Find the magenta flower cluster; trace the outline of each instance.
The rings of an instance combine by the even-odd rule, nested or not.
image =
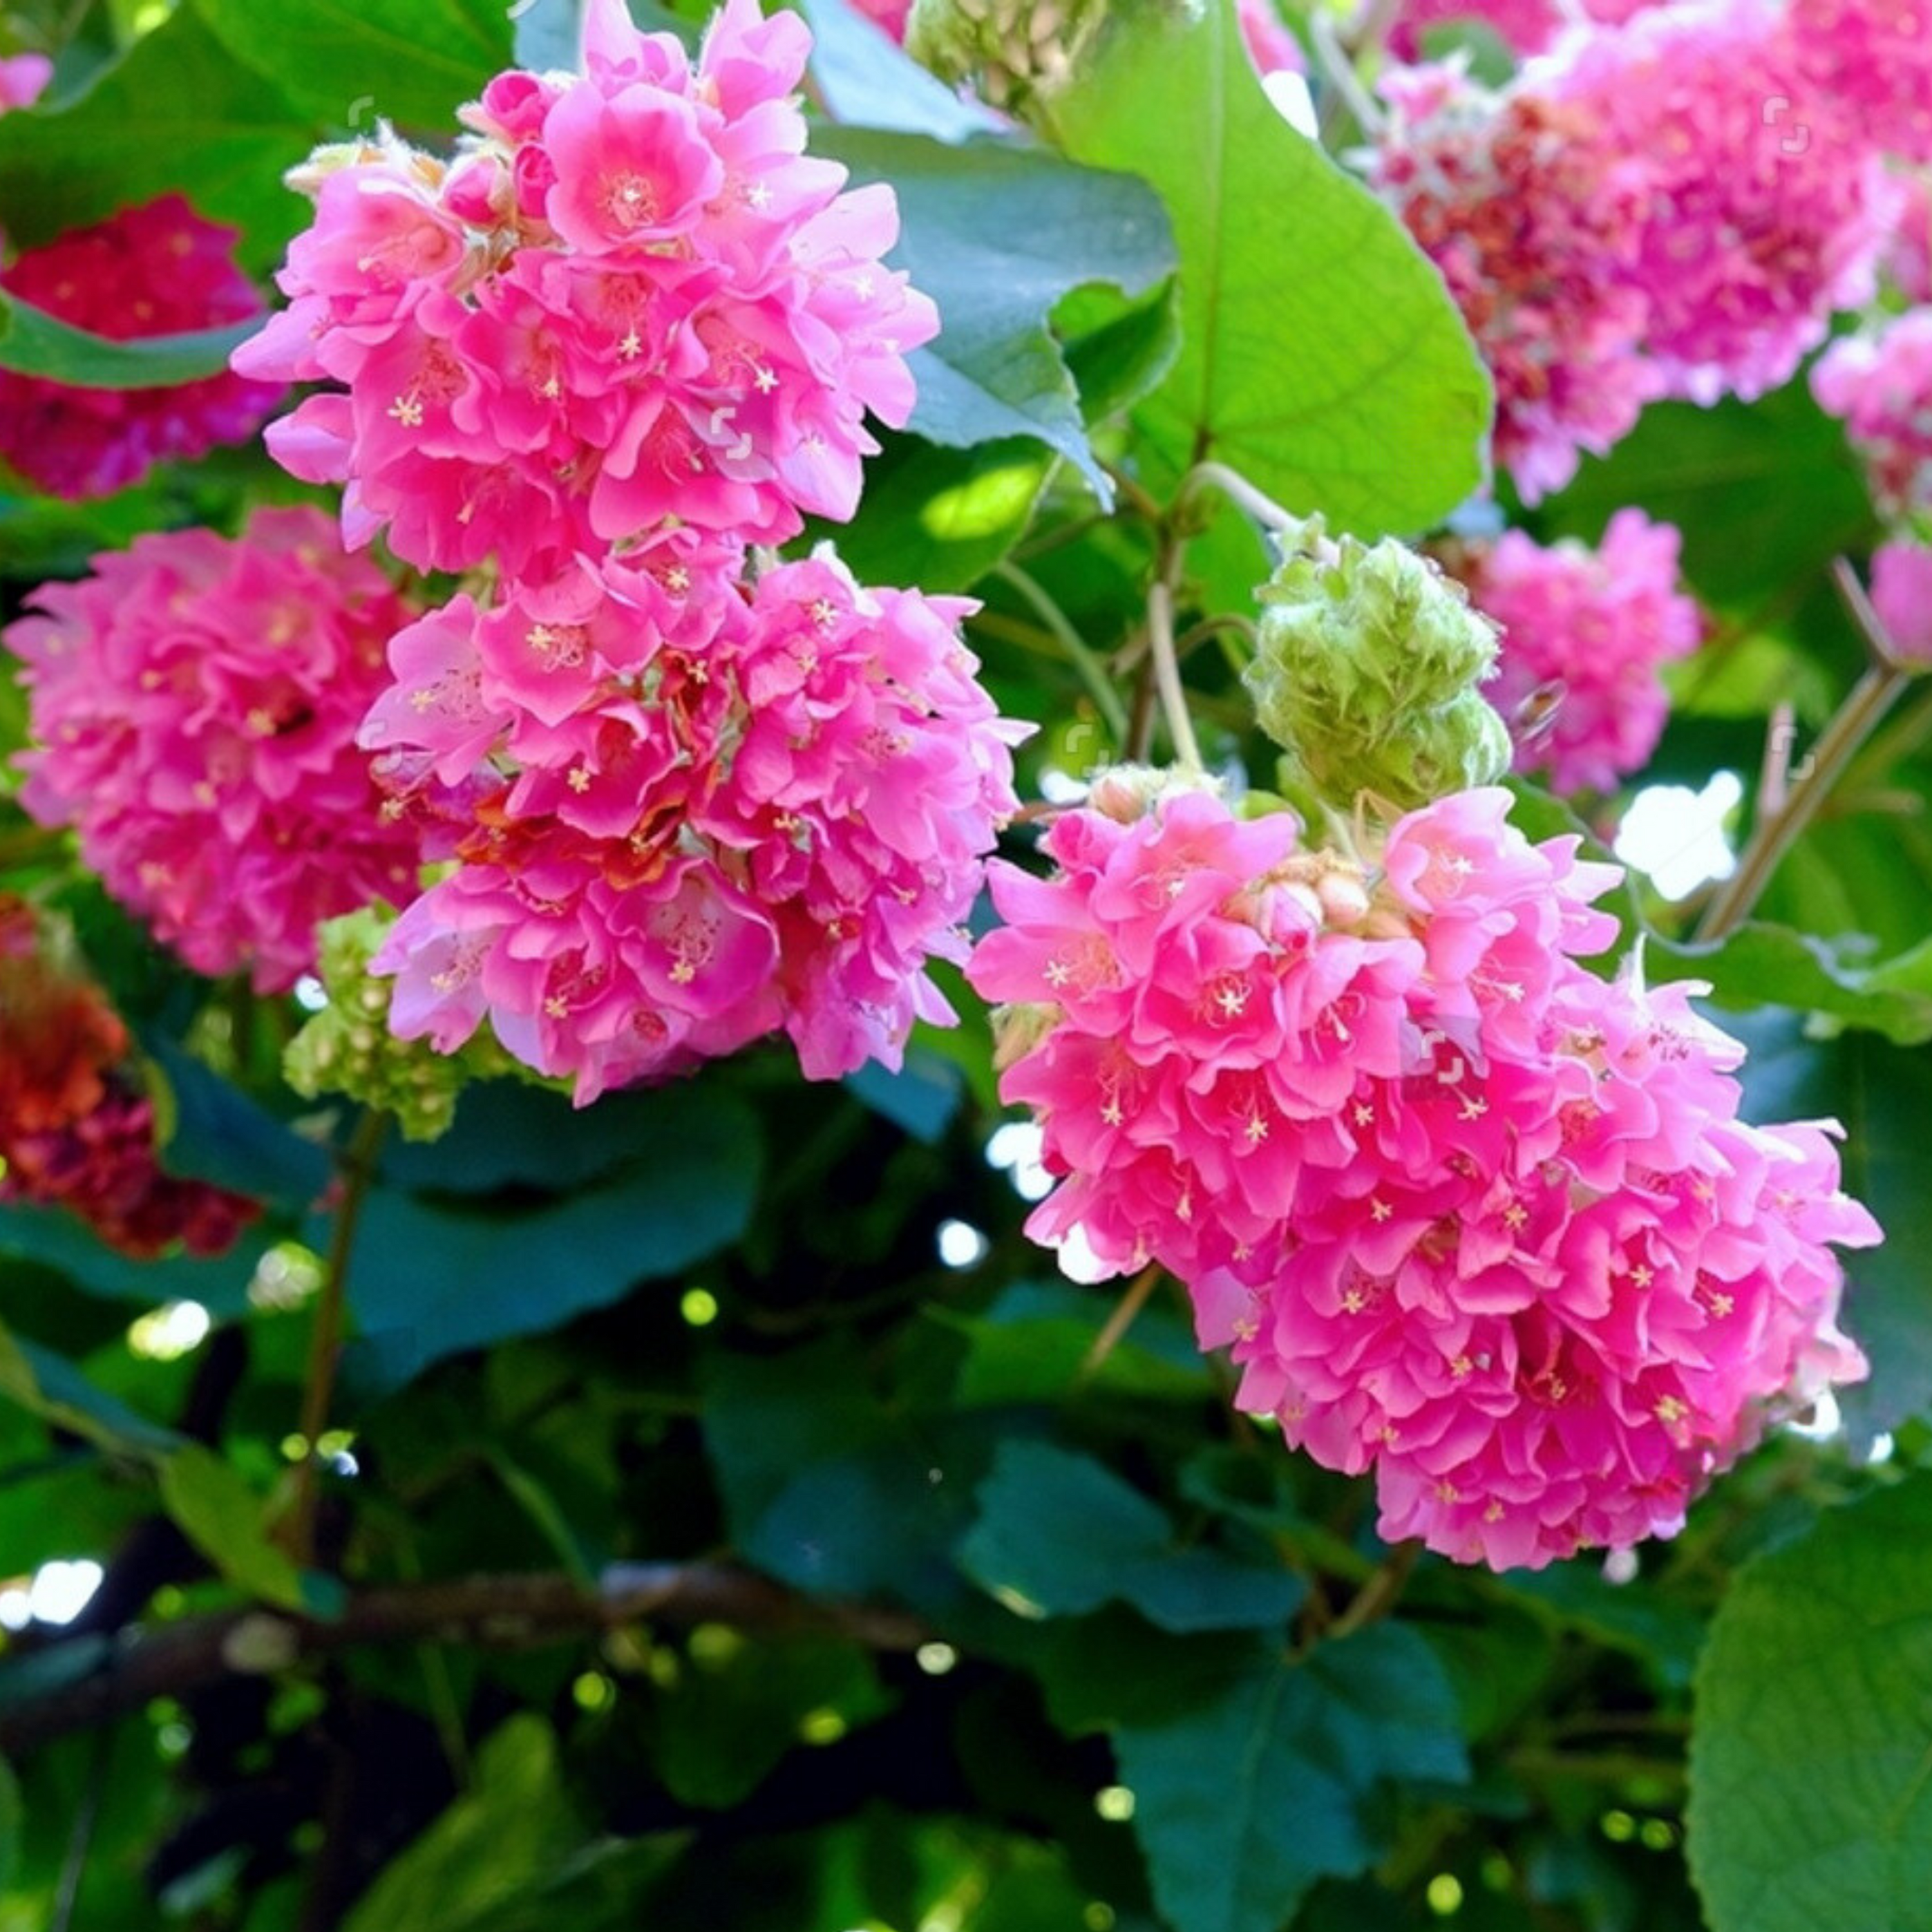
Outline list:
[[[1871,492],[1881,512],[1889,518],[1932,517],[1932,307],[1918,307],[1894,316],[1856,335],[1839,339],[1821,356],[1811,372],[1811,388],[1822,406],[1844,421],[1854,448],[1863,460]]]
[[[262,302],[233,260],[236,231],[204,220],[180,195],[170,194],[21,254],[0,275],[0,288],[65,323],[116,340],[132,340],[242,322],[261,314]],[[101,496],[137,482],[159,460],[195,458],[217,446],[246,441],[280,398],[282,386],[226,373],[175,386],[126,389],[82,387],[0,370],[0,457],[40,488],[68,500]]]
[[[986,998],[1008,1003],[1003,1096],[1040,1114],[1048,1168],[1064,1178],[1028,1224],[1040,1240],[1084,1247],[1099,1274],[1162,1264],[1188,1286],[1204,1346],[1230,1345],[1244,1373],[1240,1400],[1330,1468],[1377,1475],[1384,1537],[1418,1536],[1450,1558],[1516,1567],[1676,1531],[1690,1498],[1778,1412],[1864,1372],[1862,1358],[1835,1327],[1842,1273],[1827,1246],[1876,1241],[1871,1217],[1841,1193],[1828,1125],[1753,1127],[1738,1118],[1737,1045],[1694,1015],[1680,986],[1646,992],[1634,967],[1605,982],[1577,962],[1615,939],[1616,922],[1591,906],[1620,874],[1576,860],[1570,838],[1533,846],[1506,822],[1506,792],[1456,794],[1402,818],[1370,860],[1305,848],[1285,813],[1244,823],[1208,793],[1184,790],[1124,823],[1093,808],[1060,817],[1044,842],[1058,869],[1049,880],[996,865],[992,889],[1005,925],[979,945],[968,976]]]
[[[383,680],[385,644],[410,612],[373,562],[344,555],[332,521],[317,509],[296,508],[258,511],[236,541],[202,530],[141,536],[127,551],[97,556],[90,578],[43,586],[4,640],[22,662],[37,748],[23,755],[22,805],[43,824],[75,826],[82,856],[110,891],[198,971],[218,976],[246,970],[260,991],[284,991],[314,963],[315,924],[376,899],[400,904],[415,890],[418,862],[414,833],[382,818],[382,800],[354,736]]]
[[[1660,736],[1669,708],[1658,669],[1696,649],[1704,630],[1697,604],[1678,590],[1679,532],[1630,508],[1616,513],[1594,550],[1571,539],[1546,548],[1517,530],[1466,550],[1455,564],[1478,608],[1502,627],[1497,671],[1483,694],[1504,717],[1521,716],[1535,698],[1550,706],[1547,727],[1517,733],[1516,770],[1544,772],[1558,793],[1614,792],[1620,780],[1644,766]]]
[[[965,954],[961,930],[1000,822],[1015,810],[1010,746],[1026,729],[998,721],[957,633],[968,604],[856,585],[832,555],[754,568],[750,549],[796,536],[807,514],[845,519],[856,506],[871,415],[903,424],[914,398],[906,354],[935,332],[933,305],[880,263],[898,226],[890,189],[844,190],[844,170],[809,157],[796,96],[810,40],[798,16],[730,0],[692,62],[674,36],[638,33],[616,0],[588,10],[583,76],[502,74],[464,116],[472,132],[450,166],[388,140],[316,158],[316,215],[281,278],[292,302],[236,360],[250,371],[337,382],[270,430],[269,446],[299,476],[345,484],[344,529],[426,567],[495,572],[394,639],[389,683],[363,728],[393,819],[414,827],[430,860],[454,862],[402,915],[374,968],[396,978],[392,1028],[452,1052],[486,1020],[510,1053],[590,1100],[609,1088],[667,1076],[783,1028],[814,1078],[898,1058],[914,1019],[951,1018],[926,966]]]
[[[1901,202],[1886,156],[1913,136],[1911,113],[1874,112],[1874,92],[1904,88],[1884,39],[1846,26],[1861,8],[1817,8],[1808,22],[1760,0],[1700,0],[1567,33],[1496,95],[1446,76],[1398,76],[1392,92],[1402,111],[1378,155],[1377,182],[1448,280],[1497,378],[1496,454],[1529,500],[1567,483],[1582,451],[1601,454],[1628,432],[1648,400],[1754,398],[1786,382],[1826,337],[1832,313],[1868,302]],[[1819,56],[1820,35],[1832,36],[1829,62]]]

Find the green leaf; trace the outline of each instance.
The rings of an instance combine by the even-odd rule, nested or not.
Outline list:
[[[848,164],[856,182],[890,182],[898,198],[902,230],[893,260],[940,308],[941,336],[909,358],[920,391],[910,428],[928,442],[956,449],[1020,436],[1036,439],[1077,464],[1105,502],[1112,490],[1088,442],[1073,380],[1048,324],[1056,304],[1076,287],[1103,281],[1131,296],[1148,291],[1173,270],[1175,244],[1159,200],[1142,182],[1005,143],[980,141],[958,149],[919,136],[840,128],[814,141],[814,148]]]
[[[1161,192],[1180,242],[1182,346],[1172,374],[1136,416],[1145,434],[1178,470],[1209,454],[1229,464],[1295,512],[1318,510],[1364,537],[1420,528],[1440,520],[1479,484],[1490,399],[1489,382],[1442,280],[1382,203],[1284,120],[1264,92],[1243,46],[1232,0],[1217,0],[1201,20],[1182,9],[1144,9],[1138,28],[1120,33],[1090,75],[1055,104],[1055,117],[1069,152],[1094,165],[1138,172]]]
[[[362,1328],[383,1344],[385,1378],[393,1384],[458,1351],[556,1328],[580,1314],[615,1303],[638,1284],[675,1274],[736,1239],[746,1227],[757,1191],[760,1145],[756,1118],[735,1096],[688,1087],[650,1096],[655,1132],[630,1144],[648,1151],[614,1175],[555,1203],[526,1208],[428,1200],[380,1186],[365,1201],[348,1294]]]
[[[1652,941],[1646,954],[1654,978],[1663,978],[1654,962],[1667,959],[1672,970],[1670,976],[1693,976],[1709,982],[1713,1002],[1724,1007],[1748,1010],[1768,1005],[1828,1014],[1850,1025],[1878,1032],[1898,1045],[1912,1045],[1932,1040],[1932,939],[1873,968],[1849,966],[1827,942],[1789,927],[1754,922],[1741,926],[1714,946]]]
[[[246,1231],[236,1246],[220,1257],[200,1258],[182,1255],[140,1261],[106,1247],[82,1221],[62,1208],[10,1203],[0,1205],[0,1254],[33,1261],[57,1270],[76,1286],[101,1298],[136,1301],[150,1306],[166,1300],[193,1300],[217,1314],[238,1314],[248,1308],[247,1287],[268,1240],[258,1228]]]
[[[242,230],[244,260],[256,268],[270,266],[307,216],[307,203],[281,185],[281,173],[304,158],[320,130],[274,85],[232,56],[190,3],[141,38],[73,104],[47,111],[0,116],[0,220],[14,244],[29,247],[172,190],[187,194],[200,214]]]
[[[854,1643],[820,1636],[750,1643],[720,1625],[694,1636],[691,1654],[674,1688],[658,1698],[654,1711],[654,1766],[668,1789],[682,1802],[707,1808],[728,1809],[748,1796],[796,1744],[806,1719],[824,1714],[843,1729],[881,1714],[888,1703],[868,1654]]]
[[[1179,1634],[1282,1624],[1305,1594],[1300,1580],[1284,1570],[1243,1562],[1208,1546],[1178,1549],[1165,1511],[1096,1461],[1037,1442],[1010,1442],[999,1449],[992,1473],[978,1489],[979,1518],[959,1549],[960,1566],[998,1599],[1023,1616],[1082,1616],[1114,1600],[1128,1604],[1161,1628]]]
[[[1317,1647],[1304,1661],[1288,1661],[1259,1647],[1249,1672],[1184,1715],[1150,1725],[1123,1726],[1114,1739],[1122,1782],[1136,1793],[1135,1829],[1147,1857],[1156,1902],[1177,1932],[1278,1932],[1317,1878],[1354,1876],[1367,1869],[1387,1845],[1377,1806],[1394,1780],[1459,1784],[1469,1775],[1454,1694],[1432,1652],[1414,1632],[1386,1622]]]
[[[164,1460],[159,1468],[163,1505],[187,1537],[231,1582],[263,1601],[296,1612],[318,1607],[298,1568],[286,1553],[269,1540],[264,1526],[264,1503],[239,1472],[218,1455],[198,1444],[186,1444]]]
[[[9,1764],[0,1758],[0,1895],[10,1890],[18,1864],[24,1822],[22,1806],[18,1781]]]
[[[179,1444],[179,1437],[136,1412],[94,1384],[68,1359],[34,1343],[17,1340],[0,1325],[0,1393],[46,1420],[117,1454],[148,1460],[166,1456]]]
[[[332,1169],[326,1150],[298,1136],[240,1089],[167,1038],[148,1034],[141,1042],[166,1088],[166,1105],[157,1111],[172,1125],[159,1153],[166,1171],[206,1181],[263,1202],[301,1210],[314,1202],[329,1184]]]
[[[814,524],[809,533],[815,538],[829,538],[861,583],[911,583],[931,594],[966,590],[1004,558],[1026,532],[1058,458],[1031,436],[1004,438],[965,449],[940,448],[919,438],[886,433],[880,454],[866,464],[866,490],[854,521],[844,526]]]
[[[0,368],[75,386],[121,390],[170,386],[191,382],[224,371],[233,348],[258,330],[258,319],[220,328],[129,340],[116,340],[73,327],[13,297],[0,292]]]
[[[928,1145],[937,1144],[957,1113],[964,1096],[964,1077],[956,1064],[916,1046],[908,1052],[902,1069],[896,1072],[872,1060],[845,1079],[845,1088],[866,1106]]]
[[[526,1888],[554,1874],[581,1843],[582,1835],[564,1792],[554,1730],[542,1718],[526,1711],[510,1718],[491,1735],[478,1754],[472,1784],[382,1870],[344,1922],[344,1932],[467,1932]]]
[[[275,84],[302,110],[329,125],[370,130],[379,118],[449,134],[456,107],[479,94],[484,82],[512,61],[512,36],[508,10],[498,0],[279,0],[270,8],[250,0],[193,0],[203,19],[231,53]]]
[[[962,1408],[1063,1400],[1079,1385],[1082,1368],[1112,1305],[1108,1297],[1056,1281],[1016,1283],[1006,1288],[985,1316],[971,1317],[936,1310],[937,1316],[966,1334],[969,1346],[956,1388],[955,1400]],[[1156,1306],[1144,1310],[1084,1384],[1098,1396],[1198,1402],[1213,1391],[1213,1377],[1186,1323],[1170,1310]]]
[[[1696,1683],[1696,1723],[1690,1744],[1688,1850],[1714,1932],[1926,1932],[1932,1927],[1932,1478],[1922,1474],[1822,1519],[1802,1538],[1755,1561],[1742,1571],[1718,1611]]]

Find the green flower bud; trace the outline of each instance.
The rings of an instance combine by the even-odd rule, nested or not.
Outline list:
[[[1288,782],[1300,782],[1329,804],[1348,809],[1364,794],[1406,812],[1448,793],[1497,782],[1509,769],[1512,750],[1505,724],[1476,688],[1493,670],[1498,639],[1496,628],[1469,605],[1466,590],[1425,557],[1390,538],[1370,546],[1351,536],[1330,541],[1317,517],[1290,534],[1291,553],[1262,590],[1256,657],[1244,676],[1263,729],[1288,754]]]
[[[310,1100],[332,1092],[392,1114],[407,1139],[430,1142],[452,1125],[460,1091],[471,1081],[520,1071],[492,1037],[481,1034],[454,1055],[440,1054],[428,1042],[398,1040],[387,1030],[392,982],[370,975],[369,963],[385,941],[396,916],[389,908],[371,907],[324,923],[320,928],[320,976],[328,1002],[306,1023],[284,1050],[284,1072],[294,1091]]]
[[[906,50],[937,75],[955,84],[970,83],[982,98],[997,106],[1016,112],[1065,88],[1078,70],[1108,10],[1106,0],[914,0],[906,31]]]

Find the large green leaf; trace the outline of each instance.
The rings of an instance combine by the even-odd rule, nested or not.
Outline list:
[[[0,116],[0,222],[14,244],[28,247],[172,190],[186,194],[201,214],[242,229],[244,259],[257,268],[270,266],[306,216],[306,205],[280,184],[283,172],[304,157],[320,130],[274,83],[234,58],[189,3],[141,39],[73,104],[48,111]]]
[[[182,334],[118,341],[76,328],[0,292],[0,368],[79,387],[127,389],[177,385],[224,371],[232,350],[260,326],[255,321]]]
[[[393,1384],[458,1351],[559,1327],[579,1314],[614,1303],[637,1284],[674,1274],[735,1240],[746,1227],[757,1190],[760,1147],[755,1118],[734,1096],[687,1088],[652,1097],[654,1131],[625,1168],[565,1198],[525,1206],[426,1199],[382,1186],[364,1204],[348,1292],[359,1324],[382,1348],[382,1378]],[[313,1238],[326,1240],[326,1227],[318,1224]]]
[[[220,1256],[203,1258],[183,1254],[143,1260],[124,1255],[106,1246],[80,1219],[64,1208],[10,1202],[0,1205],[0,1257],[14,1256],[52,1268],[90,1294],[152,1306],[166,1300],[194,1300],[218,1314],[238,1314],[247,1307],[247,1288],[268,1240],[259,1226],[246,1231],[235,1246]]]
[[[494,1911],[529,1887],[554,1876],[581,1844],[584,1838],[564,1790],[554,1730],[542,1717],[526,1711],[509,1718],[492,1734],[478,1754],[471,1786],[381,1872],[344,1922],[344,1932],[460,1932],[487,1922]]]
[[[1249,1672],[1184,1715],[1119,1730],[1114,1742],[1123,1782],[1136,1794],[1136,1829],[1148,1858],[1156,1901],[1177,1932],[1278,1932],[1317,1878],[1354,1876],[1367,1869],[1387,1844],[1376,1809],[1392,1780],[1456,1784],[1468,1776],[1456,1697],[1434,1654],[1412,1630],[1384,1622],[1318,1648],[1304,1660],[1290,1661],[1258,1647]]]
[[[1824,1517],[1803,1538],[1759,1559],[1739,1575],[1718,1614],[1699,1675],[1690,1760],[1689,1857],[1714,1932],[1932,1932],[1932,1478],[1924,1475]]]
[[[1160,1628],[1177,1633],[1282,1625],[1304,1594],[1300,1580],[1278,1566],[1244,1562],[1210,1546],[1179,1547],[1165,1511],[1097,1462],[1040,1442],[1006,1442],[978,1492],[979,1519],[959,1549],[961,1565],[987,1590],[1025,1616],[1084,1615],[1115,1600],[1130,1604]]]
[[[298,106],[327,124],[369,129],[379,118],[446,134],[454,134],[453,111],[512,59],[510,14],[496,0],[279,0],[271,8],[250,0],[193,0],[205,21],[232,53],[278,85]]]
[[[142,1040],[166,1095],[158,1111],[170,1125],[160,1154],[166,1170],[230,1189],[260,1201],[301,1210],[315,1202],[328,1185],[332,1168],[326,1149],[298,1136],[239,1088],[164,1036],[152,1034]]]
[[[1708,982],[1716,1004],[1745,1011],[1768,1004],[1828,1014],[1849,1024],[1880,1033],[1898,1045],[1912,1045],[1932,1040],[1932,940],[1874,967],[1848,964],[1826,941],[1788,927],[1754,922],[1740,927],[1715,946],[1697,946],[1655,942],[1647,954],[1654,977],[1662,977],[1657,962],[1668,960],[1672,976],[1694,976]]]
[[[254,1596],[284,1609],[313,1612],[325,1612],[340,1600],[340,1586],[319,1576],[308,1577],[266,1534],[264,1503],[236,1468],[200,1444],[184,1444],[160,1463],[161,1497],[170,1515],[188,1538],[224,1576]]]
[[[819,98],[835,119],[854,126],[928,135],[944,140],[956,140],[1000,128],[1000,116],[954,91],[908,56],[896,41],[844,0],[800,0],[814,37],[810,72]]]
[[[1202,20],[1180,8],[1141,9],[1138,27],[1118,34],[1092,74],[1056,104],[1056,119],[1069,151],[1085,162],[1142,174],[1165,198],[1180,247],[1182,346],[1171,374],[1136,418],[1175,466],[1211,455],[1232,464],[1294,511],[1319,511],[1362,536],[1420,529],[1441,519],[1480,483],[1490,397],[1487,379],[1443,283],[1385,208],[1283,119],[1264,93],[1243,46],[1232,0],[1216,0]]]
[[[117,1453],[145,1460],[165,1455],[180,1442],[173,1432],[156,1425],[94,1384],[68,1359],[33,1342],[20,1341],[0,1325],[0,1394],[56,1425]]]
[[[814,148],[847,164],[856,182],[890,182],[898,198],[902,231],[893,260],[938,306],[943,328],[939,339],[910,358],[919,386],[910,428],[932,443],[959,448],[1020,436],[1037,440],[1078,465],[1105,500],[1112,490],[1088,444],[1073,380],[1048,323],[1054,308],[1071,290],[1100,281],[1135,296],[1153,288],[1174,268],[1174,240],[1159,198],[1142,182],[1002,142],[980,141],[957,148],[918,136],[841,128],[815,139]]]

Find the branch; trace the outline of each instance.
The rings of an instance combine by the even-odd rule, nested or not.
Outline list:
[[[163,1697],[178,1698],[224,1677],[274,1675],[308,1660],[364,1646],[428,1640],[502,1649],[565,1642],[646,1620],[682,1628],[712,1622],[763,1634],[816,1633],[843,1636],[880,1650],[910,1651],[930,1635],[919,1620],[898,1612],[857,1604],[820,1604],[760,1574],[729,1563],[614,1564],[591,1590],[566,1575],[542,1573],[477,1576],[428,1584],[370,1588],[352,1596],[340,1617],[325,1622],[254,1606],[130,1630],[108,1641],[97,1635],[54,1643],[34,1653],[34,1672],[52,1688],[0,1700],[0,1757],[16,1755],[61,1736],[100,1724]]]

